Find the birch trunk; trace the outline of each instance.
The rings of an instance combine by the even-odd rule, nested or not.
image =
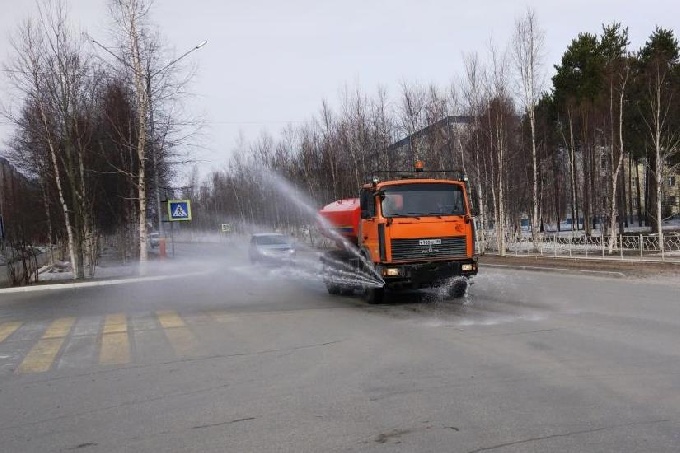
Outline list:
[[[621,89],[619,96],[618,129],[619,155],[614,169],[614,143],[612,143],[612,171],[610,185],[612,191],[610,211],[610,229],[611,235],[609,243],[609,254],[612,254],[616,238],[616,228],[617,224],[616,220],[617,200],[616,191],[617,193],[617,184],[623,163],[624,153],[623,126],[623,109],[626,80],[624,80]]]
[[[578,222],[577,190],[576,187],[576,168],[575,145],[573,129],[573,121],[571,113],[571,109],[567,110],[569,121],[569,125],[570,141],[569,145],[570,161],[571,194],[572,205],[571,207],[572,215],[572,231],[577,230]]]
[[[51,161],[54,172],[55,183],[57,187],[58,194],[61,208],[64,215],[65,228],[67,233],[68,248],[72,267],[75,272],[76,266],[76,262],[75,243],[73,230],[70,219],[70,213],[67,204],[65,200],[55,147],[53,142],[49,136],[47,138]],[[40,111],[43,123],[48,136],[48,122],[44,111],[41,107]],[[76,274],[74,271],[74,279],[76,278]]]

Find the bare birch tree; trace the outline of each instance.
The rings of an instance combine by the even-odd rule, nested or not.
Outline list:
[[[146,0],[110,0],[110,11],[120,31],[120,37],[125,50],[121,58],[132,72],[134,90],[136,105],[136,125],[137,131],[136,154],[139,164],[136,179],[136,184],[139,210],[138,215],[139,243],[140,272],[144,273],[148,258],[147,243],[147,185],[146,176],[147,126],[148,116],[150,111],[149,92],[147,85],[148,73],[148,66],[144,64],[148,33],[148,26],[146,22],[150,6]]]
[[[89,149],[87,125],[88,103],[93,100],[94,92],[88,58],[83,49],[82,43],[68,26],[66,6],[62,0],[46,0],[38,5],[38,19],[24,21],[13,44],[17,55],[9,72],[13,84],[24,97],[26,108],[37,115],[39,127],[31,129],[39,133],[41,142],[48,151],[50,173],[54,179],[65,227],[70,258],[75,279],[85,278],[85,258],[96,237],[93,228],[90,195],[86,182],[85,159]]]
[[[604,61],[605,79],[607,83],[608,95],[608,119],[611,139],[609,145],[605,147],[608,151],[608,159],[611,164],[609,174],[609,186],[608,209],[610,237],[608,247],[609,254],[613,253],[614,246],[616,242],[617,212],[617,191],[625,153],[624,140],[624,107],[627,85],[630,73],[630,62],[626,53],[626,49],[629,44],[627,28],[622,29],[618,23],[604,28],[601,44]]]
[[[508,139],[509,116],[513,114],[508,111],[509,98],[508,93],[508,54],[492,46],[490,50],[491,64],[486,87],[490,101],[487,110],[487,115],[491,153],[493,159],[492,172],[492,195],[494,201],[495,226],[497,237],[497,243],[499,254],[504,257],[506,253],[507,216],[506,207],[506,188],[507,184],[505,167],[508,148],[509,144]]]
[[[483,70],[480,65],[477,53],[464,56],[465,72],[465,82],[463,90],[463,96],[465,100],[465,108],[471,119],[471,126],[469,130],[471,134],[468,138],[468,152],[470,156],[468,168],[472,168],[472,179],[476,188],[477,204],[480,220],[479,240],[483,248],[486,243],[485,239],[487,222],[485,198],[487,185],[485,179],[487,174],[481,148],[480,137],[480,122],[482,113],[483,97],[483,89],[482,85],[484,77]],[[484,248],[479,252],[484,253]]]
[[[410,158],[400,164],[406,168],[410,168],[417,159],[420,158],[421,146],[420,140],[412,138],[414,134],[426,126],[426,93],[424,88],[420,84],[408,85],[405,81],[401,85],[401,101],[398,114],[399,118],[399,124],[404,135],[411,138],[409,145]]]
[[[639,107],[642,119],[652,147],[652,155],[655,197],[655,216],[653,224],[653,228],[658,234],[662,260],[665,256],[664,238],[662,224],[662,203],[664,168],[679,151],[680,143],[680,135],[673,123],[677,100],[679,81],[680,47],[672,31],[657,28],[646,45],[640,52],[639,58],[642,65],[642,71],[641,75],[644,93],[644,98],[640,103]]]
[[[540,226],[539,211],[540,206],[538,180],[538,164],[537,153],[536,120],[535,112],[541,93],[543,85],[543,75],[542,71],[543,61],[544,33],[538,26],[534,10],[528,9],[524,18],[516,20],[513,44],[513,56],[516,69],[519,75],[521,90],[521,97],[525,112],[529,120],[531,139],[532,181],[532,195],[531,232],[534,245],[538,244],[538,235]]]

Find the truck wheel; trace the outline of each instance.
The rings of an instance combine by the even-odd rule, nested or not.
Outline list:
[[[338,285],[330,283],[327,283],[326,285],[328,293],[332,295],[337,295],[341,293],[340,287]]]
[[[467,280],[461,280],[454,283],[449,290],[449,296],[453,298],[460,298],[464,297],[467,290],[468,284]]]
[[[354,293],[354,289],[350,287],[344,287],[340,289],[340,294],[344,296],[352,296]]]
[[[363,295],[363,299],[366,303],[371,304],[381,304],[384,299],[384,288],[369,287],[364,289]]]

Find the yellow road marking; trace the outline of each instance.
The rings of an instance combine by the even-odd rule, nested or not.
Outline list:
[[[64,341],[64,338],[58,338],[56,339],[42,339],[35,345],[24,359],[18,369],[18,373],[37,373],[44,372],[49,370]]]
[[[21,322],[7,322],[0,324],[0,342],[4,341],[8,337],[18,329],[22,324]]]
[[[176,327],[174,328],[165,329],[165,333],[175,352],[179,356],[186,356],[195,353],[197,346],[197,342],[195,337],[188,327]]]
[[[102,341],[99,360],[102,365],[125,364],[129,362],[130,358],[130,348],[127,330],[127,322],[125,314],[114,314],[106,316],[102,337]]]
[[[156,312],[160,323],[164,329],[165,333],[175,352],[179,356],[183,356],[190,355],[196,351],[197,345],[197,340],[180,316],[175,312],[169,311]]]
[[[68,318],[61,318],[54,321],[48,328],[43,336],[43,339],[53,339],[66,337],[70,331],[72,327],[75,322],[75,318],[70,317]]]
[[[105,334],[127,332],[127,322],[125,314],[111,314],[106,316],[103,333]]]
[[[213,319],[218,322],[223,323],[236,321],[237,317],[227,312],[213,311],[207,313]]]
[[[160,311],[156,313],[158,317],[160,323],[164,328],[185,327],[185,323],[177,313],[173,311]]]
[[[52,365],[75,321],[75,318],[61,318],[52,322],[36,345],[28,353],[18,368],[17,372],[22,373],[36,373],[48,371]]]

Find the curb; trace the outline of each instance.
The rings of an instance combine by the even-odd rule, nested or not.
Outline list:
[[[0,294],[13,294],[41,291],[88,288],[93,287],[118,285],[132,283],[138,283],[167,280],[180,277],[188,277],[208,274],[210,272],[192,272],[194,273],[172,274],[143,277],[125,278],[110,280],[105,280],[78,282],[25,286],[10,288],[0,289]]]
[[[485,264],[481,263],[479,267],[487,267],[525,270],[532,271],[555,272],[562,272],[574,274],[591,274],[607,276],[619,278],[625,278],[626,274],[616,271],[589,270],[587,269],[576,269],[553,267],[530,266],[522,265],[515,266],[511,265],[491,264]]]

